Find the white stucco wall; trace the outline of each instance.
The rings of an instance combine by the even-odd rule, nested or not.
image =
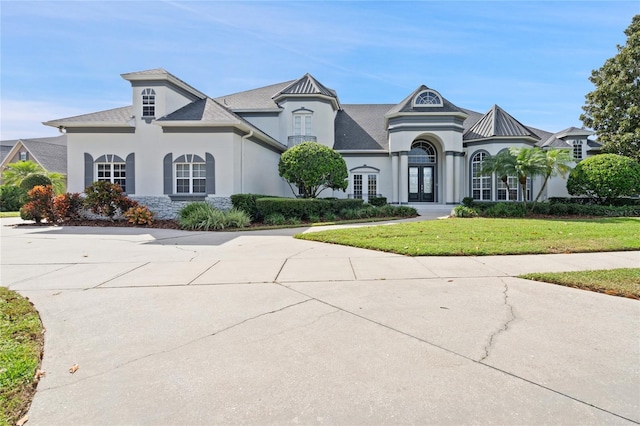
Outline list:
[[[335,133],[334,132],[335,125],[334,124],[336,112],[330,102],[328,101],[311,98],[292,98],[281,101],[280,106],[284,109],[280,114],[279,126],[280,130],[280,141],[286,145],[287,143],[287,137],[293,135],[293,117],[294,111],[304,108],[313,112],[312,125],[312,135],[317,137],[317,142],[332,148],[334,144]]]

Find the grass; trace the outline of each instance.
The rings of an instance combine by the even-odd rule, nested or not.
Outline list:
[[[13,425],[26,413],[35,389],[37,381],[34,377],[40,362],[43,344],[42,326],[38,313],[29,301],[16,293],[4,287],[0,287],[0,425]]]
[[[338,244],[415,256],[427,256],[432,255],[451,256],[566,253],[640,250],[640,218],[610,218],[575,220],[543,219],[502,219],[474,218],[472,219],[454,219],[414,222],[382,226],[378,226],[322,231],[296,235],[295,238]]]
[[[21,217],[20,216],[20,212],[0,212],[0,218]]]
[[[520,276],[520,278],[550,283],[614,295],[632,298],[636,299],[640,299],[640,268],[627,268],[625,269],[599,270],[572,272],[556,273],[533,273]]]

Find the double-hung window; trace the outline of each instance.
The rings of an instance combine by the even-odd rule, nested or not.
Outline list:
[[[119,185],[126,194],[127,189],[126,186],[126,163],[122,158],[116,155],[108,154],[110,155],[104,155],[98,158],[95,163],[95,181],[104,181]]]
[[[182,156],[174,163],[175,169],[175,194],[206,194],[206,164],[200,157],[191,154],[189,155]]]
[[[155,98],[156,94],[153,89],[147,88],[142,91],[142,117],[155,117]]]

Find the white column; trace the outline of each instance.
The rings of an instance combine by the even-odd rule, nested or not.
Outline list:
[[[397,204],[399,200],[399,177],[398,172],[399,164],[399,153],[393,151],[391,160],[392,188],[392,192],[391,203]]]
[[[454,158],[455,174],[456,183],[455,181],[454,196],[454,202],[459,203],[461,202],[464,189],[465,179],[464,166],[463,157],[463,153],[457,152]]]
[[[445,193],[446,191],[445,200],[445,204],[452,204],[454,201],[454,188],[456,185],[454,170],[454,151],[445,151],[445,174],[446,178],[445,185]]]
[[[400,182],[399,193],[400,194],[399,201],[400,204],[404,203],[408,203],[408,151],[400,151],[400,156],[399,181]]]

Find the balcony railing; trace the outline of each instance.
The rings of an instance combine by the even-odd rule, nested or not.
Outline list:
[[[293,136],[288,136],[288,147],[292,147],[303,142],[317,142],[317,140],[316,136],[308,135],[295,135]]]

